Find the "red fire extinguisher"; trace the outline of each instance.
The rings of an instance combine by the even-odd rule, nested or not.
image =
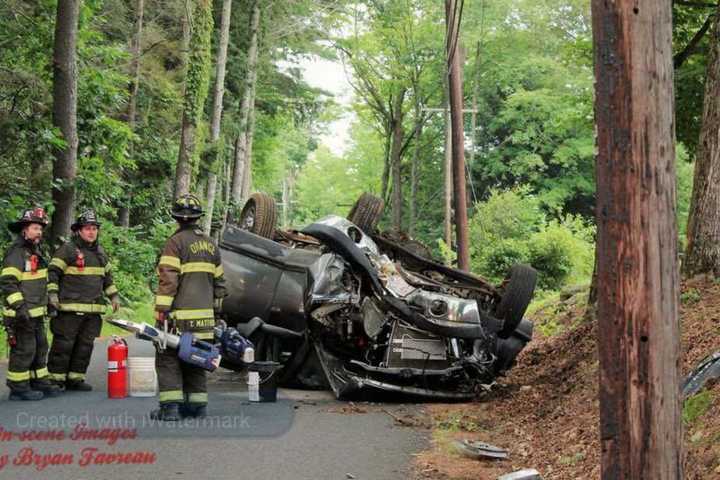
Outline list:
[[[125,398],[128,394],[128,373],[127,369],[128,349],[127,343],[123,338],[113,335],[109,345],[107,353],[108,365],[108,397],[114,399]]]

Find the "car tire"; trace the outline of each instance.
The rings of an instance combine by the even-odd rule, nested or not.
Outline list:
[[[274,234],[277,220],[277,211],[276,204],[273,198],[266,194],[258,192],[251,195],[243,208],[239,218],[239,224],[241,228],[262,237],[272,239]]]
[[[521,322],[526,311],[532,299],[535,287],[537,283],[537,271],[528,265],[516,264],[510,270],[506,283],[502,297],[495,310],[495,316],[499,319],[503,320],[503,327],[498,333],[498,337],[504,339],[509,338]]]
[[[369,193],[363,193],[354,204],[347,218],[364,232],[368,235],[372,235],[376,229],[383,212],[385,204],[382,199]]]

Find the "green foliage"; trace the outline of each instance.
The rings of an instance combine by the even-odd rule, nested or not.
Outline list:
[[[707,58],[709,47],[710,31],[703,37],[692,53],[680,68],[676,68],[674,73],[675,95],[675,119],[676,132],[678,141],[685,145],[690,156],[694,157],[699,136],[702,114]],[[706,18],[714,12],[712,8],[698,8],[673,2],[673,53],[677,54],[685,48],[700,29]]]
[[[444,13],[442,2],[421,0],[338,2],[299,0],[291,2],[269,2],[262,10],[256,92],[252,172],[254,190],[264,190],[280,200],[284,183],[290,189],[290,223],[299,226],[330,213],[344,215],[361,192],[381,193],[388,152],[392,100],[402,98],[403,151],[400,178],[403,190],[403,224],[451,264],[456,253],[439,239],[443,237],[443,173],[445,129],[443,114],[428,113],[444,105]],[[514,262],[530,262],[540,270],[543,290],[587,281],[592,264],[594,185],[593,83],[589,1],[585,0],[491,0],[464,7],[461,42],[466,46],[465,81],[466,101],[477,100],[477,130],[471,131],[470,115],[466,115],[473,270],[500,281]],[[123,0],[93,0],[82,3],[78,48],[78,207],[93,206],[106,219],[102,237],[117,264],[116,275],[127,300],[144,299],[157,250],[172,228],[166,215],[183,111],[187,111],[197,132],[192,179],[199,193],[209,171],[218,171],[223,189],[226,182],[222,162],[232,159],[246,74],[247,28],[252,2],[233,2],[221,141],[204,147],[207,127],[202,121],[212,74],[214,26],[213,13],[218,16],[220,1],[192,0],[191,49],[185,63],[181,22],[188,4],[187,0],[146,0],[136,121],[132,127],[127,122],[134,2]],[[4,226],[29,205],[38,204],[51,210],[52,152],[66,142],[52,124],[52,52],[57,0],[0,2],[0,177],[4,182],[0,197],[0,248],[11,240]],[[692,188],[694,152],[700,126],[708,40],[706,36],[675,74],[677,130],[677,217],[681,249],[684,242]],[[305,83],[300,63],[311,55],[343,61],[352,73],[353,91],[351,142],[340,155],[317,145],[324,124],[344,114],[328,93]],[[712,11],[673,3],[674,54],[685,47]],[[112,225],[120,206],[129,208],[132,228],[126,231]],[[411,138],[419,112],[424,112],[422,136]],[[411,196],[411,160],[417,151],[415,195]],[[220,194],[213,215],[217,221],[226,207]],[[418,213],[409,226],[411,203]]]
[[[539,282],[541,288],[549,290],[555,290],[565,285],[581,283],[588,280],[592,274],[592,269],[594,261],[594,228],[588,226],[578,217],[567,216],[560,221],[552,220],[540,231],[531,236],[529,242],[530,253],[529,258],[530,263],[541,272]]]
[[[701,297],[699,291],[695,288],[690,288],[681,293],[680,298],[682,305],[691,305],[696,303],[700,301]]]
[[[194,0],[191,28],[190,45],[188,56],[185,86],[184,109],[191,123],[196,126],[201,119],[203,110],[208,93],[212,61],[211,54],[211,44],[213,29],[212,0]]]
[[[709,410],[713,403],[714,399],[711,390],[706,390],[686,399],[683,405],[682,416],[684,424],[690,426],[692,425]]]
[[[689,161],[687,150],[683,144],[678,144],[676,148],[676,159],[677,207],[677,223],[679,238],[679,247],[680,251],[685,251],[687,228],[692,192],[694,172],[694,164]]]
[[[471,269],[499,282],[504,278],[511,266],[517,263],[529,263],[539,271],[539,288],[547,290],[555,290],[570,283],[581,283],[591,276],[594,257],[593,242],[594,230],[579,217],[569,215],[559,219],[549,219],[540,207],[540,201],[526,186],[506,191],[492,191],[489,199],[476,205],[476,212],[469,222],[471,241]]]
[[[158,223],[148,226],[138,226],[127,229],[115,226],[106,221],[102,226],[101,242],[110,257],[113,268],[114,279],[122,297],[125,301],[137,302],[149,300],[151,281],[154,277],[154,270],[158,259],[158,255],[167,238],[171,235],[175,228],[174,222]]]
[[[440,256],[443,260],[446,265],[452,265],[456,263],[457,259],[457,253],[442,239],[437,239],[437,243]]]

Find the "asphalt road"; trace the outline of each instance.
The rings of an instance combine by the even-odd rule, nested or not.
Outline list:
[[[334,398],[329,392],[310,392],[281,389],[278,403],[249,403],[242,379],[236,373],[217,371],[210,380],[209,417],[204,422],[192,421],[176,424],[149,421],[147,413],[156,406],[156,398],[108,399],[106,393],[106,341],[98,339],[88,377],[95,390],[88,393],[68,392],[61,397],[34,402],[9,402],[4,382],[6,363],[0,364],[2,383],[0,389],[0,479],[24,479],[51,475],[52,480],[71,479],[237,479],[310,480],[364,479],[375,480],[408,478],[412,454],[425,448],[427,440],[424,433],[395,425],[388,412],[400,415],[418,412],[419,406],[406,404],[360,407],[359,412]],[[153,356],[150,343],[132,339],[130,347],[130,356]],[[52,437],[33,436],[44,431]]]

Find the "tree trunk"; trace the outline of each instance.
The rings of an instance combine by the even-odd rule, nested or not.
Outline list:
[[[236,138],[234,148],[234,166],[233,179],[231,187],[231,202],[237,207],[242,206],[242,201],[244,180],[245,172],[246,174],[245,163],[246,157],[245,152],[247,145],[247,130],[246,127],[241,129]]]
[[[132,43],[131,53],[132,57],[131,68],[131,82],[128,106],[128,125],[133,131],[135,127],[137,105],[137,98],[139,89],[140,69],[141,43],[143,26],[144,6],[144,0],[137,0],[135,12],[135,31]]]
[[[176,167],[174,193],[175,199],[182,195],[190,193],[190,185],[192,173],[192,158],[195,147],[195,123],[191,120],[189,112],[183,112],[181,134],[179,149],[179,155]]]
[[[393,229],[397,232],[402,232],[402,205],[403,201],[402,190],[401,165],[402,157],[402,147],[404,139],[403,119],[404,115],[403,110],[403,105],[405,94],[404,89],[396,98],[393,109],[392,130],[392,142],[390,164],[392,182],[391,203]]]
[[[408,228],[408,233],[411,237],[414,236],[417,219],[417,203],[418,187],[420,171],[420,160],[421,140],[424,120],[421,117],[422,113],[419,104],[416,107],[416,118],[415,149],[414,147],[411,168],[411,180],[410,185],[411,189],[410,202],[410,216]]]
[[[181,18],[182,43],[181,48],[181,65],[186,74],[189,61],[189,56],[190,46],[192,27],[193,3],[194,0],[184,0],[184,7],[185,13]],[[183,96],[185,93],[186,81],[183,84],[182,90]]]
[[[233,177],[231,196],[233,202],[238,206],[242,203],[243,189],[245,182],[245,171],[250,169],[247,152],[248,136],[248,128],[251,109],[254,109],[254,94],[257,70],[258,44],[258,34],[260,18],[260,10],[259,1],[257,0],[253,3],[249,31],[250,38],[247,56],[247,65],[243,97],[242,97],[239,114],[239,128],[240,134],[236,142],[234,165],[235,165]]]
[[[53,125],[59,129],[66,143],[65,148],[58,148],[54,150],[55,161],[53,167],[53,183],[52,196],[54,206],[51,241],[55,245],[59,243],[60,239],[68,234],[73,218],[75,195],[75,184],[77,165],[78,138],[77,129],[77,41],[80,0],[58,0],[53,57]]]
[[[449,34],[447,36],[448,40],[449,78],[448,78],[452,135],[453,191],[454,197],[458,268],[469,272],[469,238],[467,220],[467,202],[465,174],[463,104],[464,100],[462,82],[461,52],[459,46],[459,19],[455,19],[455,0],[446,0],[446,17]]]
[[[600,405],[601,471],[602,479],[632,479],[677,480],[683,478],[681,403],[679,392],[679,344],[677,236],[675,214],[675,158],[673,112],[672,19],[670,2],[638,2],[634,0],[592,0],[592,7],[596,87],[595,106],[598,150],[596,168],[597,181],[598,269],[598,342],[600,365],[599,393]]]
[[[687,234],[687,249],[683,264],[683,272],[689,276],[701,273],[710,273],[720,277],[720,50],[720,6],[713,22],[705,85],[703,118],[695,166],[693,190]]]
[[[129,97],[128,101],[127,120],[128,126],[134,132],[136,128],[137,106],[137,99],[139,91],[140,75],[140,61],[142,46],[142,38],[144,11],[144,0],[137,0],[135,5],[134,18],[134,23],[135,27],[130,47],[131,55]],[[125,198],[117,200],[119,205],[117,212],[117,225],[127,229],[130,225],[130,200],[133,196],[128,194]],[[128,183],[128,174],[124,171],[120,174],[124,182]],[[129,153],[131,159],[134,155],[134,146],[131,142]]]
[[[248,125],[246,137],[244,171],[242,189],[241,201],[243,205],[252,193],[252,153],[254,136],[255,118],[255,111],[254,107],[249,111]],[[253,103],[254,105],[254,88],[253,90]]]
[[[596,314],[598,297],[598,253],[596,248],[594,259],[594,265],[589,288],[588,297],[585,314],[584,315],[585,319],[592,321],[596,318]]]
[[[211,56],[211,39],[213,27],[212,6],[212,0],[195,0],[190,26],[190,47],[188,53],[188,61],[186,73],[184,103],[178,161],[176,167],[174,194],[175,198],[190,192],[193,160],[197,146],[195,133],[203,113],[204,105],[208,92]]]
[[[475,158],[477,147],[477,128],[478,104],[480,77],[480,41],[478,41],[476,46],[475,65],[476,65],[475,78],[473,84],[471,120],[470,145],[469,154],[467,174],[471,189],[467,193],[467,202],[468,208],[472,211],[474,204],[477,200],[475,188],[473,184],[472,173],[475,162]]]
[[[229,158],[225,158],[223,168],[224,168],[223,181],[223,193],[224,197],[223,200],[224,206],[223,211],[221,217],[222,221],[222,225],[221,229],[224,229],[227,223],[230,203],[232,183],[232,163]]]
[[[388,194],[390,179],[391,151],[392,140],[393,136],[392,131],[392,126],[388,125],[385,129],[386,130],[384,152],[384,157],[383,170],[381,178],[381,189],[380,196],[387,204],[388,200]]]
[[[216,64],[216,72],[213,96],[213,107],[211,123],[211,142],[217,147],[220,136],[223,106],[224,88],[229,39],[230,23],[232,0],[224,0],[221,21],[220,36]],[[216,148],[217,155],[210,169],[208,176],[206,205],[207,213],[203,223],[204,231],[209,234],[211,229],[217,186],[217,169],[221,167],[222,150]]]

